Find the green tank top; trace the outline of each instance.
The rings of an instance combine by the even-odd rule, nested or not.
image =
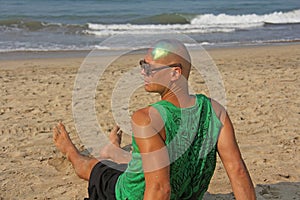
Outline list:
[[[176,199],[180,200],[189,199],[201,199],[206,191],[214,171],[216,163],[217,141],[220,129],[222,125],[215,113],[208,98],[204,95],[198,94],[196,97],[196,101],[194,106],[187,108],[179,108],[167,101],[163,100],[151,105],[158,110],[165,124],[166,138],[165,143],[167,147],[171,164],[170,166],[171,200]],[[132,153],[132,159],[129,163],[127,169],[118,179],[115,190],[117,200],[139,200],[143,198],[145,187],[145,183],[141,157],[138,147],[133,136],[132,141],[133,150]]]

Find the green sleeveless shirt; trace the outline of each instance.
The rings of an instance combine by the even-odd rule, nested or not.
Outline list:
[[[151,105],[158,110],[165,124],[166,138],[165,144],[167,145],[170,161],[170,172],[171,194],[171,199],[176,199],[180,200],[189,199],[201,199],[207,190],[216,165],[216,155],[217,149],[216,145],[220,129],[222,125],[215,113],[212,107],[210,100],[204,95],[196,95],[196,102],[194,106],[187,108],[179,108],[167,101],[163,100]],[[132,155],[132,160],[130,161],[127,169],[118,179],[115,190],[117,200],[139,200],[143,198],[145,187],[145,183],[140,152],[133,136],[132,143],[133,148]]]

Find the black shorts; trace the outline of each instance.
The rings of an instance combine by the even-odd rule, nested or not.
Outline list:
[[[127,166],[127,164],[118,164],[114,162],[106,160],[105,160],[96,164],[92,170],[90,177],[89,182],[88,190],[89,198],[85,198],[85,200],[114,200],[115,198],[115,186],[119,176],[126,170]]]

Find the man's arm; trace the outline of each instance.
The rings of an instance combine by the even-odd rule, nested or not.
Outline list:
[[[217,146],[219,155],[225,168],[231,183],[232,188],[236,199],[238,200],[242,199],[243,200],[251,200],[256,199],[255,195],[255,191],[249,174],[245,164],[242,158],[235,136],[233,127],[230,119],[227,113],[228,112],[224,112],[223,121],[223,126],[220,133]]]
[[[162,124],[162,120],[158,114],[153,114],[157,116],[150,118],[149,111],[150,108],[145,108],[134,113],[132,117],[132,124],[134,136],[136,142],[139,148],[142,158],[143,167],[145,178],[145,185],[144,200],[157,199],[163,200],[166,199],[170,199],[170,192],[169,163],[168,151],[167,151],[161,131],[164,131]],[[157,128],[160,129],[158,132]]]

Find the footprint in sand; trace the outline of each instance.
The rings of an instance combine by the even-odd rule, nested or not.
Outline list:
[[[53,158],[49,160],[48,159],[48,163],[51,167],[52,165],[56,170],[62,172],[60,171],[65,171],[66,169],[69,165],[69,164],[68,160],[64,157],[61,157],[57,158]]]
[[[256,187],[260,187],[261,191],[260,189],[259,193],[264,199],[278,199],[279,197],[280,192],[275,188],[270,186],[271,185],[259,185]]]

